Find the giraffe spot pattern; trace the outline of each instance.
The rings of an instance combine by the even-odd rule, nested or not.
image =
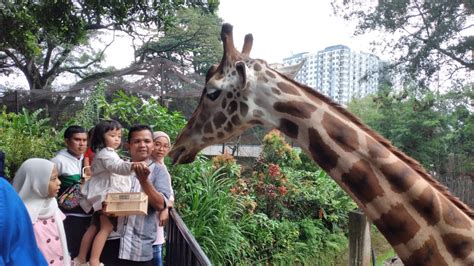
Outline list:
[[[224,137],[224,133],[222,132],[218,132],[217,135],[218,139],[222,139]]]
[[[428,187],[423,190],[423,191],[417,198],[411,201],[413,206],[421,215],[428,225],[433,225],[437,224],[440,220],[441,214],[440,204],[435,195],[432,188]]]
[[[431,265],[444,266],[448,266],[440,252],[435,240],[431,235],[428,240],[424,243],[422,247],[414,251],[408,259],[404,261],[405,265],[409,266],[414,265]]]
[[[276,76],[272,71],[266,70],[265,72],[267,76],[269,76],[271,78],[275,79],[276,77]]]
[[[240,113],[242,117],[245,117],[247,115],[248,111],[248,109],[249,109],[247,104],[242,102],[240,104]]]
[[[347,126],[338,118],[328,113],[325,113],[322,120],[322,125],[326,130],[330,138],[334,140],[339,146],[347,152],[352,152],[357,149],[359,145],[356,131],[353,129]]]
[[[296,87],[293,85],[289,83],[283,82],[278,82],[277,85],[278,88],[283,92],[288,94],[295,95],[299,96],[300,94]]]
[[[213,133],[212,123],[211,122],[207,122],[204,127],[204,133],[210,134]]]
[[[402,162],[399,161],[392,164],[387,164],[383,165],[380,169],[381,171],[388,181],[393,191],[399,193],[405,192],[411,188],[415,181],[417,177],[416,173]]]
[[[221,104],[222,109],[225,109],[227,105],[227,99],[225,98],[223,98],[222,105]]]
[[[358,162],[354,163],[349,172],[342,175],[341,177],[341,181],[346,184],[349,190],[365,205],[375,199],[376,197],[384,195],[384,192],[379,183],[375,174],[367,161],[363,160],[359,160]]]
[[[231,121],[233,124],[237,126],[241,124],[241,122],[240,118],[237,114],[233,116],[232,115]]]
[[[337,161],[339,157],[338,154],[327,145],[326,145],[317,131],[313,128],[308,129],[309,146],[308,148],[310,152],[313,159],[327,172],[328,172],[337,165]]]
[[[233,96],[232,92],[228,92],[226,96],[228,98],[232,98]]]
[[[367,147],[369,152],[369,156],[373,157],[374,158],[387,158],[390,154],[388,150],[381,144],[372,139],[371,137],[367,136],[366,139]]]
[[[230,132],[233,130],[233,126],[231,122],[229,122],[231,121],[227,122],[226,126],[224,128],[225,131]]]
[[[201,132],[203,127],[203,124],[199,122],[198,122],[194,124],[194,126],[193,130],[197,132]]]
[[[217,112],[219,113],[215,114],[213,119],[214,125],[216,129],[219,128],[225,123],[226,119],[226,115],[222,112]]]
[[[256,105],[265,109],[265,104],[264,100],[260,99],[261,98],[257,98],[253,100],[255,101],[254,102]]]
[[[268,83],[269,80],[264,76],[258,76],[258,80],[259,82]]]
[[[467,217],[461,214],[460,215],[460,210],[451,202],[447,200],[444,196],[440,196],[441,206],[442,212],[442,216],[445,222],[450,225],[456,228],[466,229],[470,229],[472,228],[471,224],[471,220]]]
[[[310,118],[312,113],[316,111],[317,107],[311,104],[305,102],[297,101],[288,101],[286,102],[275,102],[273,106],[274,109],[279,112],[288,114],[295,117],[302,118]]]
[[[260,121],[255,119],[252,120],[251,121],[250,119],[249,124],[254,125],[262,125],[264,124]]]
[[[260,110],[254,110],[253,112],[253,116],[258,117],[263,117],[264,115],[264,113]]]
[[[455,257],[461,259],[466,259],[474,250],[473,242],[474,243],[473,239],[465,236],[454,233],[450,233],[442,236],[443,241],[446,247],[451,254]]]
[[[227,109],[227,113],[230,115],[234,113],[234,111],[235,113],[238,107],[238,105],[236,101],[231,101]]]
[[[276,89],[278,88],[272,87],[271,89],[274,94],[279,95],[281,94],[280,90]]]
[[[299,131],[299,129],[298,125],[290,120],[283,118],[281,119],[280,120],[279,127],[280,131],[281,131],[290,138],[297,139]]]
[[[318,105],[322,104],[323,103],[321,99],[315,96],[315,93],[318,93],[312,89],[306,90],[304,89],[302,90],[305,95],[309,100],[310,101]]]
[[[255,71],[261,71],[262,70],[262,66],[258,63],[255,63],[253,67],[254,67]]]
[[[407,241],[411,240],[420,229],[421,227],[408,212],[402,204],[398,203],[391,208],[387,213],[382,214],[380,218],[374,221],[374,223],[377,227],[387,239],[389,243],[393,246],[406,243]]]
[[[203,137],[202,140],[207,143],[212,142],[214,141],[214,137]]]

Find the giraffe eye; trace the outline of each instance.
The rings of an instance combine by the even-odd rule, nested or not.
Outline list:
[[[216,90],[210,90],[210,92],[205,95],[209,98],[209,99],[213,101],[217,99],[219,96],[221,92],[221,90],[220,90],[214,89]]]

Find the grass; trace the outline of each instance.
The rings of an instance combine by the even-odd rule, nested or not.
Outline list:
[[[396,256],[396,253],[380,232],[373,225],[371,228],[371,239],[372,247],[374,250],[376,258],[376,266],[382,266],[384,262]],[[335,261],[334,265],[348,265],[349,261],[349,246],[341,255],[338,260]]]

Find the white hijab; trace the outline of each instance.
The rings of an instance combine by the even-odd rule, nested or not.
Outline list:
[[[170,138],[168,134],[162,131],[155,131],[153,134],[153,141],[157,141],[155,140],[160,137],[165,137],[167,140],[170,147],[171,149],[171,142]],[[166,166],[164,163],[164,158],[162,158],[161,161],[157,162],[167,167]]]
[[[70,260],[64,228],[60,210],[55,197],[48,197],[48,189],[54,163],[45,159],[33,158],[25,161],[17,171],[13,180],[13,185],[26,207],[32,222],[34,225],[38,219],[46,219],[54,216],[57,224],[64,255],[65,265],[70,265]]]

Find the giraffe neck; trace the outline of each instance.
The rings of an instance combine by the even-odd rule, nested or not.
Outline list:
[[[474,223],[470,209],[449,194],[446,189],[428,175],[418,163],[393,147],[390,143],[368,128],[347,111],[310,88],[290,80],[275,72],[267,72],[266,87],[272,91],[272,97],[255,97],[256,114],[272,126],[277,128],[298,143],[359,205],[387,239],[407,265],[474,265]]]

